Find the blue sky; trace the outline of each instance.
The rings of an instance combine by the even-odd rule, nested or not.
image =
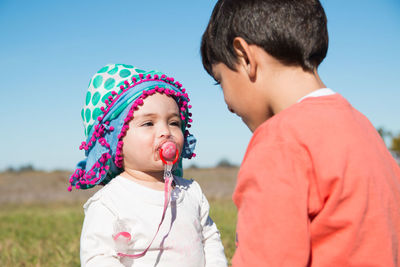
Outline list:
[[[0,170],[12,166],[17,167],[28,163],[45,170],[62,169],[73,169],[76,163],[83,158],[83,153],[78,148],[84,137],[80,114],[89,80],[96,71],[108,63],[127,63],[147,70],[157,69],[169,74],[179,81],[189,90],[193,106],[193,124],[192,131],[198,139],[197,158],[184,162],[184,167],[193,164],[204,167],[212,166],[223,157],[238,165],[241,161],[251,134],[239,118],[227,111],[220,88],[214,85],[213,81],[202,68],[199,50],[200,40],[216,1],[163,0],[143,1],[129,0],[99,1],[44,1],[0,0],[0,91],[3,99],[0,109],[2,124],[0,134]],[[320,67],[320,76],[327,86],[342,94],[358,109],[367,116],[376,127],[382,126],[396,133],[400,133],[400,1],[396,0],[322,0],[328,19],[330,45],[327,57]]]

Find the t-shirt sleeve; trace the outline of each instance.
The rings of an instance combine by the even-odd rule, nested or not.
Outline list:
[[[81,266],[89,267],[94,266],[98,267],[105,266],[123,266],[119,260],[115,247],[113,237],[113,224],[116,219],[115,214],[99,200],[93,201],[85,208],[85,216],[81,236],[81,246],[80,250]]]
[[[224,248],[221,241],[220,234],[218,230],[216,225],[210,217],[209,214],[209,204],[206,197],[202,192],[198,185],[200,196],[200,211],[202,230],[205,258],[206,263],[206,267],[227,267],[227,261],[224,252]]]
[[[292,267],[301,266],[307,266],[310,258],[310,223],[308,215],[308,182],[307,177],[311,174],[310,161],[306,149],[295,143],[284,143],[264,144],[260,142],[249,147],[241,169],[239,173],[238,182],[234,195],[234,201],[238,208],[237,237],[237,248],[233,260],[233,267],[262,266],[288,266]]]

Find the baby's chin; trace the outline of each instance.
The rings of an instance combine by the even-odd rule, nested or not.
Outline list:
[[[164,170],[164,164],[160,159],[156,161],[152,164],[153,165],[146,170],[149,172],[163,172]]]
[[[164,171],[164,165],[160,158],[159,160],[150,160],[145,162],[132,164],[126,163],[124,165],[126,168],[141,172],[148,173]]]

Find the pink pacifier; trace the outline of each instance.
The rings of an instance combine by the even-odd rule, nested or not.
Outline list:
[[[179,151],[175,143],[171,141],[166,141],[161,147],[159,151],[160,158],[164,164],[168,165],[172,165],[176,163],[179,157]]]

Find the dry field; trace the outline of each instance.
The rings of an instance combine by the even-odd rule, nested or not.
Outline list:
[[[59,171],[50,172],[34,171],[28,172],[8,172],[0,173],[0,206],[6,204],[17,204],[15,205],[28,204],[59,203],[70,203],[83,202],[89,198],[98,188],[86,190],[74,190],[71,192],[67,192],[68,183],[68,179],[71,172]],[[238,170],[237,168],[193,168],[184,170],[185,178],[193,178],[200,184],[204,192],[209,199],[230,199],[235,185],[235,181]]]

